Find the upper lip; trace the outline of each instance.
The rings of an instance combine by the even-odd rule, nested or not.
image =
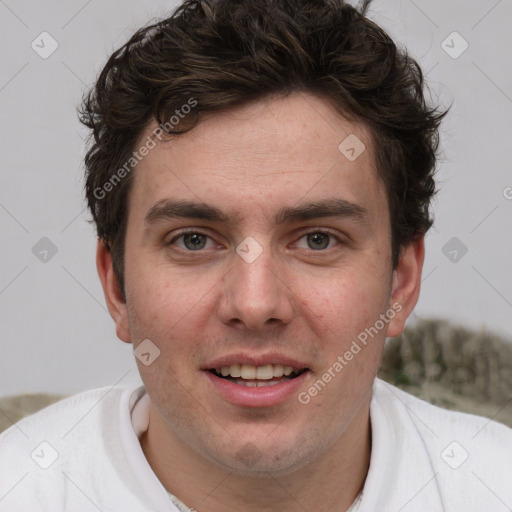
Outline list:
[[[289,366],[300,370],[308,368],[308,364],[295,358],[277,353],[270,353],[262,355],[249,355],[246,353],[235,353],[216,358],[202,367],[203,370],[210,370],[236,364],[254,366],[256,367],[270,365],[276,365]]]

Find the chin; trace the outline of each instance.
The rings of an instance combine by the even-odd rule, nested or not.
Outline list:
[[[268,439],[258,443],[249,441],[236,443],[240,447],[233,452],[234,444],[232,439],[228,447],[218,447],[213,459],[225,469],[237,475],[267,478],[271,475],[275,477],[282,477],[293,473],[311,463],[314,458],[313,453],[315,451],[313,446],[309,446],[303,441],[298,440],[292,443],[289,438],[286,445],[282,442],[268,443]],[[317,450],[323,448],[318,446]]]

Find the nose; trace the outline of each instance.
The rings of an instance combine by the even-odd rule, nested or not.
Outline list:
[[[290,323],[293,313],[293,293],[285,281],[283,273],[279,271],[278,264],[269,248],[265,248],[256,260],[250,262],[245,260],[236,253],[233,257],[233,265],[231,270],[225,275],[218,310],[219,319],[224,323],[236,327],[256,331],[264,330],[270,327],[281,326]]]

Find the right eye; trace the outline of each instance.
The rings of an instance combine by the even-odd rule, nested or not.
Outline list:
[[[187,251],[199,251],[205,249],[212,248],[214,244],[213,240],[208,236],[203,233],[195,231],[189,231],[187,232],[183,232],[179,235],[173,238],[169,243],[169,245],[175,245],[181,249]],[[207,243],[210,242],[210,245]]]

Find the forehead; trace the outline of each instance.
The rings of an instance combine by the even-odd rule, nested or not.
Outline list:
[[[255,206],[263,210],[273,202],[295,204],[303,198],[312,201],[330,195],[340,195],[348,201],[370,203],[385,200],[383,184],[377,175],[370,132],[363,124],[348,121],[335,111],[326,100],[311,94],[295,93],[288,96],[272,97],[230,110],[202,115],[194,128],[188,132],[160,142],[136,166],[129,208],[149,207],[169,196],[222,206],[228,214],[250,213]],[[146,128],[141,140],[152,134],[157,125],[155,121]]]

